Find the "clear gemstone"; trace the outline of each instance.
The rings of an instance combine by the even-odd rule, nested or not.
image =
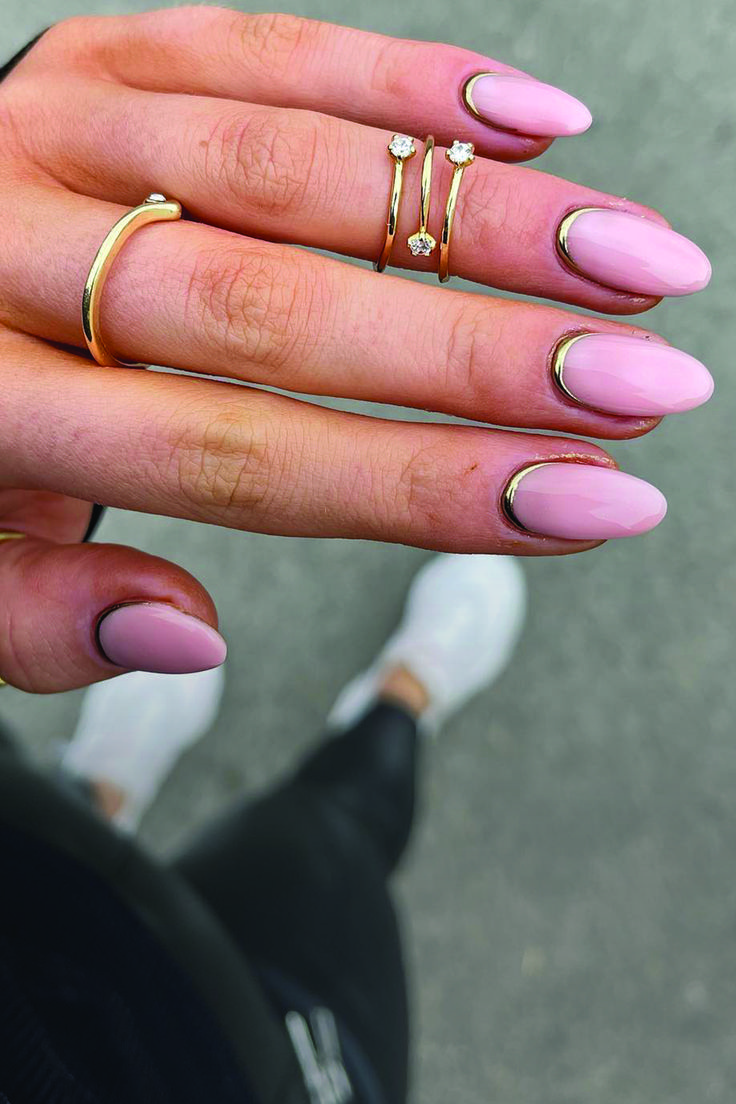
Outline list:
[[[150,203],[154,203],[167,202],[166,198],[163,194],[157,193],[152,193],[146,198],[145,202]]]
[[[414,139],[406,135],[398,134],[394,134],[388,148],[392,155],[401,160],[404,160],[412,156],[416,151],[414,143]]]
[[[470,164],[474,159],[474,145],[471,143],[465,143],[455,140],[446,155],[449,161],[456,165],[463,165]]]
[[[413,256],[430,256],[436,247],[436,240],[429,234],[420,232],[411,236],[408,240],[408,246]]]

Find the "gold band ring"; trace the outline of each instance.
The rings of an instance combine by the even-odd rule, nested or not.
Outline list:
[[[24,539],[27,535],[23,533],[12,531],[0,531],[0,542]],[[7,684],[0,676],[0,688],[7,686]]]
[[[154,192],[140,205],[132,209],[115,224],[106,236],[93,261],[84,289],[82,307],[82,321],[85,340],[90,351],[97,363],[104,367],[121,366],[127,367],[138,366],[118,360],[107,348],[100,334],[100,318],[102,294],[108,274],[117,256],[127,241],[136,231],[149,223],[179,220],[182,212],[180,204]]]
[[[455,140],[452,146],[446,152],[446,158],[454,166],[454,170],[449,192],[440,242],[440,246],[438,276],[441,283],[447,282],[450,277],[449,266],[451,238],[459,191],[464,171],[475,160],[474,147],[473,143],[466,143]]]
[[[430,135],[426,137],[421,178],[419,230],[407,239],[408,246],[413,256],[430,256],[436,247],[436,241],[427,229],[430,211],[433,162],[435,143],[434,137]]]
[[[389,261],[397,228],[401,197],[403,188],[403,171],[404,163],[412,158],[416,153],[416,148],[412,137],[400,134],[394,134],[387,147],[389,155],[393,163],[393,175],[390,196],[385,238],[383,248],[378,261],[374,265],[376,272],[383,272]]]

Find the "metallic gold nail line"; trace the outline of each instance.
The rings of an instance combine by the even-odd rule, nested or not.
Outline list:
[[[564,368],[566,355],[571,347],[582,338],[593,335],[593,331],[586,331],[562,339],[554,350],[552,362],[552,374],[553,380],[557,387],[565,396],[581,406],[587,406],[569,389],[564,380]]]
[[[559,224],[556,234],[556,248],[559,258],[575,273],[589,279],[591,278],[581,269],[577,266],[570,253],[568,240],[570,228],[581,214],[606,210],[605,208],[583,207],[568,213]]]
[[[103,241],[94,259],[85,284],[82,302],[82,321],[84,337],[91,354],[100,366],[134,366],[118,360],[107,348],[100,334],[100,318],[102,294],[108,274],[117,256],[133,233],[150,223],[181,219],[182,210],[180,204],[174,201],[155,200],[151,198],[128,212],[114,224]]]
[[[494,71],[483,71],[471,75],[464,83],[461,94],[464,105],[471,115],[480,121],[488,124],[490,121],[481,114],[475,104],[473,97],[473,90],[478,80],[484,77],[496,75]]]
[[[502,511],[508,521],[516,528],[525,534],[540,535],[535,534],[521,523],[514,513],[513,506],[515,496],[522,479],[531,472],[539,468],[546,466],[556,461],[545,461],[526,466],[518,471],[508,482],[502,494],[501,501]]]

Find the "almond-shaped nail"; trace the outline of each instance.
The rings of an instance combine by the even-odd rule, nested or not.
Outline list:
[[[508,517],[519,527],[533,534],[576,540],[601,540],[639,535],[655,527],[665,516],[667,503],[660,491],[645,481],[614,469],[574,462],[550,462],[530,466],[518,473],[510,482],[505,492],[503,504]]]
[[[585,105],[560,89],[524,76],[504,73],[484,72],[473,75],[463,87],[463,100],[470,113],[480,120],[503,129],[516,131],[529,136],[544,137],[570,136],[586,131],[591,125],[592,115]]]
[[[690,410],[708,401],[714,390],[713,378],[705,365],[685,352],[649,339],[626,335],[589,333],[576,335],[563,341],[555,352],[553,367],[555,381],[567,396],[582,405],[607,413],[632,416],[661,416]]]
[[[711,265],[703,251],[693,242],[665,226],[639,215],[604,208],[582,208],[572,212],[563,219],[558,230],[558,250],[562,258],[573,270],[605,286],[634,294],[657,296],[683,296],[702,290],[711,279]]]
[[[206,623],[166,603],[146,602],[126,604],[113,609],[103,617],[98,626],[98,639],[100,648],[106,658],[115,665],[128,669],[170,674],[196,672],[220,666],[226,658],[227,646],[221,635]]]

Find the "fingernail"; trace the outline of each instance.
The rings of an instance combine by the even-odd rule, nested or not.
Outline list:
[[[568,397],[581,404],[607,413],[635,416],[659,416],[690,410],[708,401],[714,391],[714,382],[707,368],[698,360],[682,351],[649,339],[617,334],[581,334],[563,341],[555,353],[553,367],[555,381]]]
[[[503,73],[479,73],[469,78],[463,89],[463,100],[469,112],[482,121],[504,129],[514,130],[527,135],[542,137],[568,136],[585,132],[591,125],[592,115],[584,104],[558,88],[523,76]]]
[[[227,644],[219,633],[204,622],[165,603],[147,602],[119,606],[105,615],[98,625],[99,645],[105,657],[113,664],[128,669],[171,674],[196,672],[216,667],[224,662],[227,652]]]
[[[597,540],[635,536],[653,529],[665,516],[667,505],[665,498],[657,488],[642,480],[614,469],[573,462],[551,462],[535,465],[521,471],[510,482],[504,494],[504,508],[508,517],[521,528],[534,534],[577,540]]]
[[[711,265],[703,251],[687,238],[664,226],[638,215],[608,209],[584,208],[572,212],[563,219],[558,231],[558,249],[562,257],[574,270],[608,287],[641,295],[664,296],[681,296],[691,294],[706,287],[711,277]]]

